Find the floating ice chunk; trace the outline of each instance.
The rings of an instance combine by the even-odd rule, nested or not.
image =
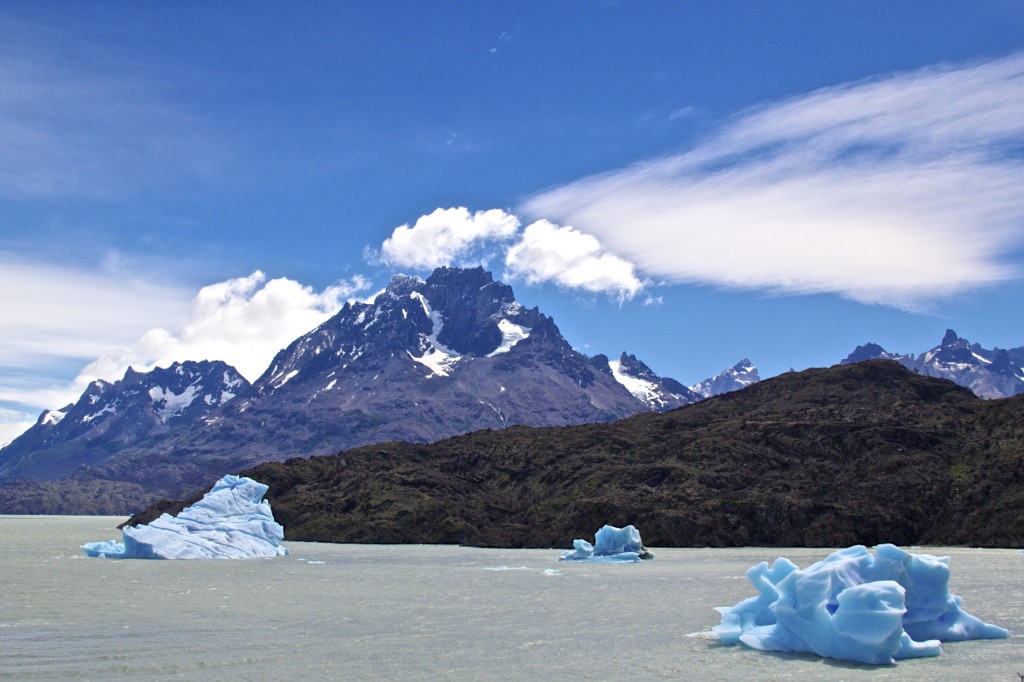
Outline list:
[[[283,535],[283,527],[275,522],[268,502],[262,499],[268,487],[249,478],[228,475],[223,478],[197,503],[184,509],[176,517],[164,514],[150,524],[123,528],[123,542],[110,541],[87,543],[81,547],[89,557],[164,559],[243,558],[285,556],[289,551],[280,545]]]
[[[107,558],[123,558],[125,547],[124,542],[120,543],[115,540],[102,541],[89,543],[81,546],[88,556],[92,557]]]
[[[770,568],[765,561],[745,572],[760,594],[742,601],[732,607],[718,607],[722,622],[711,631],[725,645],[739,642],[758,650],[814,653],[820,656],[871,664],[888,664],[898,659],[939,655],[942,641],[1008,637],[1008,630],[988,624],[961,610],[959,597],[949,594],[949,558],[910,553],[890,544],[878,545],[874,556],[863,546],[853,546],[836,552],[803,570],[785,558],[778,558]]]
[[[560,561],[619,562],[636,562],[642,559],[651,559],[655,556],[642,545],[639,531],[632,524],[622,528],[606,525],[597,531],[594,544],[582,539],[577,539],[573,541],[574,550],[564,552],[560,557]]]

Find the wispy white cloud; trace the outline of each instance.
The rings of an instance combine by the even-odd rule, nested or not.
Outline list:
[[[582,180],[529,198],[522,207],[523,213],[567,223],[596,236],[609,251],[636,264],[643,275],[674,283],[695,283],[787,293],[833,293],[863,302],[917,308],[942,297],[1018,276],[1016,264],[1005,261],[1006,253],[1024,244],[1024,115],[1024,54],[1005,59],[924,70],[830,88],[749,111],[735,118],[714,138],[688,152]]]
[[[634,266],[626,260],[604,251],[598,239],[568,226],[558,226],[546,220],[540,220],[526,227],[519,241],[508,250],[505,256],[506,274],[513,279],[520,278],[531,284],[551,282],[565,288],[612,295],[620,301],[631,299],[645,286],[636,275]]]
[[[35,423],[35,419],[23,412],[0,407],[0,448],[7,444]]]
[[[181,285],[151,280],[123,269],[67,267],[36,262],[0,252],[0,317],[3,321],[3,332],[0,336],[0,366],[24,367],[49,365],[69,359],[89,361],[112,347],[134,338],[143,330],[182,319],[188,311],[189,290]]]
[[[158,84],[169,81],[131,71],[139,66],[126,59],[116,66],[111,55],[76,60],[67,54],[63,58],[23,43],[0,48],[0,149],[0,195],[12,198],[84,197],[105,199],[130,194],[147,187],[164,186],[170,177],[178,182],[219,177],[227,155],[221,136],[211,132],[209,122],[182,107],[170,93],[163,92]],[[93,61],[105,63],[100,69]]]

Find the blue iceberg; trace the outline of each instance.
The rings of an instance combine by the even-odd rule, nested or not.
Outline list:
[[[908,552],[889,543],[877,546],[875,556],[863,545],[840,550],[803,570],[785,558],[778,558],[770,567],[766,561],[750,568],[745,574],[760,593],[731,607],[718,607],[722,623],[711,630],[723,644],[741,643],[758,650],[812,653],[825,657],[870,664],[890,664],[896,660],[941,654],[941,642],[1009,637],[1006,629],[985,623],[960,608],[961,598],[948,592],[949,558]]]
[[[635,562],[645,559],[653,559],[654,555],[642,545],[639,531],[632,525],[620,528],[609,525],[605,525],[596,532],[594,544],[582,539],[577,539],[573,541],[574,550],[564,552],[561,556],[560,561],[616,562]]]
[[[288,555],[288,550],[280,545],[284,534],[284,528],[274,520],[268,501],[262,499],[269,487],[250,478],[230,475],[224,477],[197,503],[184,509],[176,517],[164,514],[150,524],[123,528],[123,542],[109,541],[88,543],[80,547],[91,557],[157,559],[262,558]]]

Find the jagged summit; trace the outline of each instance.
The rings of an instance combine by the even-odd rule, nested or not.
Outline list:
[[[608,366],[614,378],[637,398],[647,404],[650,410],[663,411],[701,400],[701,397],[674,379],[661,377],[655,374],[647,365],[640,361],[633,355],[623,352],[618,361],[607,361]]]
[[[187,361],[145,372],[129,368],[122,379],[113,383],[101,380],[91,382],[77,402],[56,410],[46,410],[40,416],[35,425],[0,451],[0,480],[22,477],[37,478],[69,473],[79,466],[127,444],[132,444],[183,425],[198,422],[250,388],[249,382],[232,367],[221,361]]]
[[[274,358],[268,369],[255,383],[256,392],[264,396],[290,383],[298,385],[329,370],[333,377],[352,368],[381,369],[397,357],[405,363],[417,363],[429,371],[427,376],[448,376],[457,363],[468,357],[488,357],[507,352],[516,344],[528,338],[535,326],[555,326],[535,308],[528,310],[516,302],[511,287],[492,280],[491,274],[481,269],[438,268],[427,280],[403,275],[394,275],[383,293],[371,303],[350,303],[312,332],[297,339]]]
[[[913,371],[928,376],[947,379],[968,388],[981,397],[991,399],[1009,397],[1024,393],[1024,348],[1009,349],[986,349],[959,336],[955,330],[947,329],[939,345],[916,356],[891,353],[875,343],[857,347],[841,364],[849,364],[875,358],[892,359]]]
[[[715,376],[704,380],[690,387],[690,390],[705,399],[729,392],[745,388],[761,380],[757,369],[748,358],[744,359]]]
[[[904,357],[898,354],[888,352],[881,346],[875,343],[871,342],[867,344],[857,346],[853,352],[839,364],[851,364],[871,359],[888,359],[899,360]]]

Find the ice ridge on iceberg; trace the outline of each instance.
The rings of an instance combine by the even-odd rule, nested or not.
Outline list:
[[[149,524],[123,528],[123,542],[109,541],[87,543],[81,547],[89,557],[159,559],[259,558],[288,555],[288,550],[280,545],[284,534],[284,528],[274,520],[269,502],[262,499],[269,487],[247,477],[228,475],[219,480],[203,499],[172,517],[165,513]]]
[[[840,550],[803,570],[782,556],[770,566],[764,561],[745,572],[760,594],[728,607],[718,607],[722,623],[711,630],[723,644],[741,643],[758,650],[812,653],[825,657],[870,664],[889,664],[899,659],[940,655],[942,642],[1008,637],[1008,630],[985,623],[960,608],[961,598],[949,592],[949,558],[910,553],[892,544],[877,545],[875,556],[862,544]]]
[[[582,539],[577,539],[573,541],[574,550],[563,552],[559,561],[622,562],[635,562],[645,559],[653,559],[654,555],[642,545],[639,531],[632,524],[621,528],[605,525],[596,532],[594,544]]]

